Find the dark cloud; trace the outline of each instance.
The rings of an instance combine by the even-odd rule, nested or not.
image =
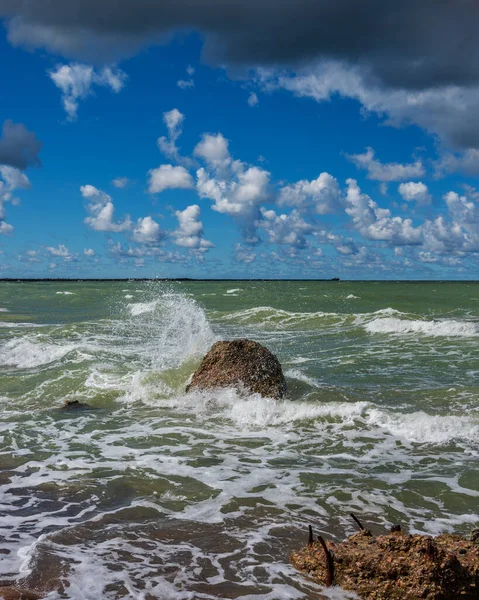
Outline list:
[[[7,120],[3,125],[2,137],[0,139],[0,164],[11,166],[23,170],[30,166],[40,166],[41,162],[38,156],[41,149],[42,145],[33,132],[28,131],[23,123],[14,124],[11,120]]]
[[[0,17],[5,17],[11,43],[44,48],[61,55],[98,62],[116,60],[136,52],[143,46],[160,41],[161,37],[176,31],[198,30],[205,36],[205,55],[210,62],[247,66],[288,65],[321,58],[332,58],[364,66],[371,78],[387,86],[415,89],[451,84],[469,86],[479,82],[479,4],[474,0],[205,0],[0,0]]]

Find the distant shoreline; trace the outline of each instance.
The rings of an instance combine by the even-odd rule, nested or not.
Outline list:
[[[270,278],[272,279],[258,278],[245,279],[237,278],[213,278],[209,279],[183,278],[0,278],[0,283],[60,282],[74,283],[87,282],[184,282],[272,282],[325,282],[348,283],[479,283],[479,280],[430,279],[426,280],[392,279],[346,279],[332,278],[310,279],[298,279]]]

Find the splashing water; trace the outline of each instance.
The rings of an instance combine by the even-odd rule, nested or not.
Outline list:
[[[413,284],[315,283],[274,283],[228,283],[148,284],[122,283],[68,283],[68,295],[63,284],[6,284],[0,288],[1,321],[0,338],[0,524],[1,578],[26,578],[26,583],[53,599],[143,598],[275,600],[323,597],[320,588],[296,573],[288,563],[289,552],[305,543],[309,522],[319,533],[339,539],[354,531],[347,514],[353,511],[376,532],[397,521],[414,532],[467,531],[477,524],[479,435],[477,326],[479,322],[477,286],[438,284],[434,294]],[[249,337],[266,344],[282,360],[289,387],[288,399],[279,402],[231,390],[183,393],[188,379],[214,340]],[[67,398],[89,403],[95,410],[64,413],[58,409]]]

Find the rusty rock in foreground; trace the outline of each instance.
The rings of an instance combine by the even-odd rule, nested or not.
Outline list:
[[[283,398],[286,393],[286,384],[279,361],[269,350],[257,342],[245,339],[230,341],[223,341],[215,343],[204,358],[200,366],[194,374],[191,383],[187,386],[186,391],[194,389],[208,389],[230,387],[245,388],[262,396],[277,399]]]
[[[334,565],[334,584],[346,590],[353,591],[363,600],[397,600],[401,599],[416,600],[422,599],[431,600],[479,600],[479,545],[458,535],[444,534],[434,538],[423,535],[411,535],[401,532],[375,537],[367,530],[363,530],[340,544],[328,542],[329,550],[333,553]],[[299,551],[291,554],[292,565],[322,584],[327,586],[328,572],[323,547],[316,541]]]

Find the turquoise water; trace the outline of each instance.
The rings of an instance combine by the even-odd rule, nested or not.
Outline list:
[[[323,598],[321,590],[288,566],[289,552],[305,543],[309,522],[327,538],[341,539],[355,530],[348,513],[355,512],[375,533],[396,522],[406,529],[434,534],[443,531],[467,532],[479,524],[479,283],[261,282],[177,282],[173,283],[106,282],[0,283],[0,571],[0,578],[26,578],[27,583],[54,598],[94,599],[103,598],[239,598],[243,599]],[[278,402],[228,390],[185,395],[183,388],[213,341],[238,337],[257,339],[279,356],[289,385],[288,399]],[[92,410],[65,413],[59,410],[66,399],[90,403]]]

